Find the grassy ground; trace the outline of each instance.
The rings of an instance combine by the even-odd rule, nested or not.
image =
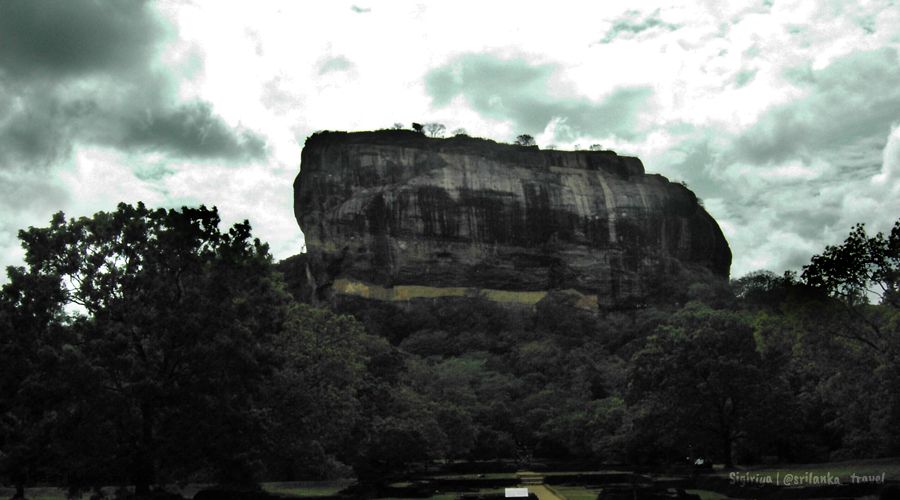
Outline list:
[[[264,490],[277,495],[288,497],[316,497],[331,496],[336,494],[343,489],[350,485],[351,481],[312,482],[265,483],[262,485]]]
[[[596,500],[598,494],[598,490],[585,488],[585,487],[574,486],[554,485],[551,489],[566,500]]]
[[[36,488],[26,488],[25,495],[30,500],[67,500],[66,490],[53,487],[38,487]],[[11,498],[16,491],[12,488],[4,488],[0,487],[0,498]]]
[[[601,470],[593,470],[571,471],[555,471],[540,473],[542,475],[546,477],[549,476],[566,476],[584,474],[595,474],[600,473],[607,474],[630,473],[629,471],[625,471],[612,469],[603,469]]]
[[[862,476],[879,476],[884,472],[886,480],[900,480],[900,459],[895,458],[891,459],[869,460],[862,460],[821,464],[815,464],[738,468],[738,472],[765,475],[773,475],[778,474],[783,478],[785,474],[802,475],[808,473],[812,473],[816,475],[824,475],[829,473],[840,478],[843,483],[850,482],[851,475]],[[728,471],[721,471],[716,474],[727,478],[730,472]]]
[[[418,500],[456,500],[459,496],[455,493],[441,493],[426,499],[415,499]],[[408,498],[399,499],[401,498],[395,498],[387,497],[385,498],[381,498],[378,500],[412,500]]]
[[[705,490],[698,490],[690,489],[686,491],[685,489],[686,493],[696,494],[700,496],[701,500],[723,500],[728,498],[728,497],[719,493],[711,491]]]
[[[477,479],[514,479],[517,477],[515,472],[500,472],[498,473],[486,473],[480,474],[476,473],[466,474],[430,475],[426,477],[437,479],[456,480],[464,479],[466,480]]]
[[[739,468],[734,470],[741,473],[782,475],[789,474],[802,475],[808,473],[819,475],[831,474],[840,478],[842,482],[849,483],[851,474],[859,476],[879,476],[884,472],[886,480],[900,480],[900,458],[877,460],[863,460],[822,464],[767,466]],[[286,497],[299,498],[314,498],[335,495],[350,484],[349,480],[341,481],[315,482],[264,483],[263,488],[271,493]],[[551,489],[566,500],[596,500],[597,490],[579,486],[555,485]],[[42,487],[26,489],[26,496],[32,500],[67,500],[66,490],[52,487]],[[508,472],[476,474],[453,474],[430,476],[434,478],[447,479],[472,480],[480,479],[491,480],[517,478],[516,473]],[[560,476],[602,472],[607,473],[620,472],[613,470],[549,472],[541,475],[550,476]],[[723,500],[724,496],[711,491],[701,490],[688,490],[701,496],[701,500]],[[450,491],[443,491],[432,497],[432,500],[455,500],[461,492]],[[180,491],[183,496],[190,499],[203,485],[192,485]],[[0,498],[10,498],[15,491],[10,488],[0,488]],[[493,488],[478,490],[482,493],[503,493],[502,489]],[[727,478],[731,471],[716,471],[716,475]],[[89,498],[88,493],[81,498]]]
[[[349,485],[351,481],[312,482],[263,483],[262,487],[265,491],[285,497],[304,498],[313,498],[334,495]],[[67,490],[53,487],[39,487],[37,488],[26,488],[26,497],[30,500],[68,500]],[[205,486],[201,485],[190,485],[181,490],[175,490],[186,498],[190,498]],[[10,488],[0,488],[0,498],[11,498],[15,491]],[[113,488],[106,488],[103,490],[112,496]],[[80,497],[84,499],[90,498],[90,494],[85,494]]]

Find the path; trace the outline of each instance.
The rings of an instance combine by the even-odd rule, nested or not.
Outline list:
[[[540,500],[565,500],[549,488],[544,483],[544,477],[540,474],[528,471],[520,471],[515,475],[520,479],[522,486],[527,487],[530,493],[534,493],[538,498]]]
[[[528,485],[529,492],[533,493],[537,496],[539,500],[565,500],[559,496],[549,489],[543,484],[539,484],[537,485]]]

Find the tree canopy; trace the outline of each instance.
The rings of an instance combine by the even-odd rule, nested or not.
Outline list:
[[[881,232],[869,238],[863,224],[857,224],[842,245],[828,246],[822,254],[814,256],[809,264],[803,267],[802,279],[808,284],[852,303],[867,302],[870,296],[876,297],[882,303],[900,309],[900,247],[900,219],[887,237]]]
[[[253,410],[259,396],[258,383],[273,371],[273,339],[281,329],[288,297],[270,271],[271,258],[266,245],[252,238],[248,222],[236,224],[224,233],[219,230],[220,219],[215,208],[156,209],[120,204],[116,211],[68,220],[59,212],[46,228],[30,228],[19,233],[25,249],[26,268],[9,269],[10,282],[4,289],[6,300],[14,303],[25,325],[14,329],[16,337],[3,336],[33,355],[30,364],[46,362],[44,356],[66,366],[65,377],[53,381],[65,389],[54,406],[57,449],[71,485],[90,484],[128,476],[141,494],[157,481],[209,467],[234,480],[248,478],[257,453],[261,425]],[[53,377],[47,371],[36,370],[13,381],[26,389],[41,390],[46,384],[34,382],[36,377]],[[36,350],[27,343],[40,343]],[[64,334],[52,331],[65,327]]]
[[[826,248],[801,274],[756,272],[728,283],[714,276],[685,269],[671,283],[662,281],[649,291],[643,308],[583,311],[565,292],[552,291],[527,312],[471,297],[398,304],[345,297],[324,308],[309,306],[308,281],[287,286],[282,279],[305,279],[304,258],[285,263],[277,273],[266,245],[253,238],[247,221],[223,230],[216,208],[153,209],[122,204],[116,210],[71,220],[56,214],[48,226],[20,231],[26,265],[10,268],[0,298],[0,473],[20,488],[34,478],[77,488],[132,484],[140,495],[156,485],[199,480],[247,487],[260,479],[291,480],[354,475],[363,483],[385,483],[403,476],[414,464],[438,460],[510,460],[526,467],[533,458],[619,462],[672,462],[700,456],[730,464],[773,460],[810,462],[838,458],[895,456],[899,453],[900,315],[896,303],[898,223],[891,235],[869,237],[859,225],[844,244]]]
[[[535,146],[536,144],[534,137],[527,134],[518,135],[515,141],[515,144],[521,146]]]

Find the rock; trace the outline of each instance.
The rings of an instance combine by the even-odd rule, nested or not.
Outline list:
[[[388,300],[406,300],[418,297],[481,296],[502,302],[537,303],[548,290],[572,290],[584,296],[581,304],[613,306],[645,297],[660,281],[689,269],[703,269],[727,279],[732,254],[717,224],[688,189],[659,175],[645,173],[640,160],[606,151],[546,151],[467,137],[433,139],[411,131],[396,130],[359,133],[319,132],[308,139],[302,153],[301,171],[294,182],[295,214],[306,239],[310,277],[321,298],[335,292]]]

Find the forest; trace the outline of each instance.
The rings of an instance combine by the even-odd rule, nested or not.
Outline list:
[[[263,481],[351,477],[363,484],[383,483],[434,461],[510,461],[521,465],[546,460],[615,464],[671,464],[699,458],[721,464],[804,463],[900,456],[900,219],[889,234],[869,234],[861,224],[851,229],[843,243],[825,248],[798,272],[759,271],[727,281],[691,268],[657,287],[641,307],[584,312],[557,294],[524,311],[473,298],[430,300],[407,306],[346,297],[327,306],[307,304],[291,293],[303,272],[304,254],[277,263],[246,221],[222,230],[216,208],[155,209],[122,203],[115,211],[74,219],[56,214],[47,226],[19,231],[26,264],[9,268],[0,301],[0,479],[22,490],[36,484],[63,485],[77,492],[108,485],[129,485],[138,497],[166,484],[194,482],[249,489]]]

